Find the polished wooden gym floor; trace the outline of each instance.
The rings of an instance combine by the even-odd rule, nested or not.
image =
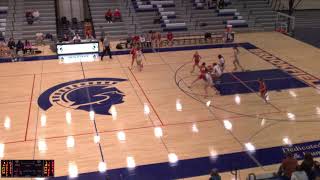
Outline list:
[[[0,153],[0,159],[55,159],[55,176],[68,176],[70,162],[77,166],[78,174],[97,171],[102,153],[108,169],[127,167],[127,156],[133,157],[137,166],[161,162],[168,162],[168,153],[175,153],[179,160],[215,155],[245,151],[245,143],[251,142],[257,149],[278,146],[282,145],[285,137],[291,144],[320,140],[320,91],[313,87],[300,88],[269,92],[270,100],[267,104],[255,93],[223,96],[217,95],[211,89],[208,97],[204,98],[203,82],[199,81],[190,90],[186,87],[196,77],[198,73],[190,74],[191,65],[190,61],[195,50],[154,53],[146,53],[143,72],[139,72],[136,68],[132,70],[128,69],[131,60],[129,55],[114,56],[110,61],[107,56],[103,61],[64,64],[56,60],[8,63],[0,64],[0,143],[4,149]],[[66,82],[85,78],[120,78],[128,80],[114,85],[124,94],[123,103],[117,104],[112,107],[114,113],[110,115],[95,114],[95,121],[90,120],[89,112],[56,106],[44,111],[38,105],[38,99],[41,93],[54,86]],[[320,78],[320,50],[316,48],[281,34],[270,31],[270,33],[251,33],[239,34],[236,38],[236,42],[249,42],[299,68],[315,76]],[[270,69],[275,69],[274,66],[240,47],[239,59],[244,69],[252,71]],[[210,63],[217,61],[217,55],[222,54],[226,60],[226,71],[230,72],[233,68],[233,52],[231,48],[217,48],[213,49],[198,50],[204,61]],[[249,172],[260,173],[277,171],[279,164],[264,166],[240,171],[240,175],[243,180]],[[154,131],[155,127],[161,127],[163,134],[159,137],[155,136]],[[232,130],[227,130],[222,122],[227,119],[232,125]],[[223,179],[231,179],[230,172],[221,173]],[[98,131],[100,142],[94,143],[94,137]],[[184,78],[184,82],[179,88],[175,82]],[[182,91],[183,89],[195,94],[193,98]],[[287,119],[288,113],[294,114],[294,120]],[[189,179],[208,179],[207,175]],[[205,103],[210,103],[215,106],[208,107]],[[118,137],[125,134],[125,140]]]

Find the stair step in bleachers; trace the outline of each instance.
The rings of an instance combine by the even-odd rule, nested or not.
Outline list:
[[[57,37],[56,27],[55,0],[36,0],[38,1],[30,0],[24,0],[22,5],[16,5],[16,13],[18,13],[18,16],[16,16],[16,26],[20,26],[22,34],[21,39],[24,40],[28,40],[32,42],[35,42],[36,33],[43,33],[43,35],[50,34],[55,38]],[[25,15],[26,12],[32,10],[38,10],[40,15],[39,20],[34,21],[32,25],[28,24],[26,20]]]
[[[251,24],[249,23],[248,22],[249,26],[254,26],[251,28],[257,27],[261,27],[267,31],[274,30],[274,26],[276,19],[276,13],[271,7],[271,5],[268,0],[243,0],[241,1],[233,1],[235,2],[231,5],[233,9],[234,8],[238,9],[239,13],[240,11],[243,16],[245,15],[244,19],[251,19]]]
[[[154,18],[159,20],[160,25],[162,29],[162,31],[183,31],[187,30],[187,27],[186,23],[182,20],[177,20],[177,14],[182,12],[177,12],[175,6],[175,1],[171,0],[166,0],[162,1],[156,0],[143,0],[145,1],[139,0],[132,0],[133,5],[138,15],[139,14],[144,14],[144,16],[141,16],[140,19],[147,19],[145,15],[150,12],[154,12],[158,15]],[[143,27],[147,27],[147,25],[142,25]],[[153,22],[148,21],[151,23]]]
[[[8,10],[8,6],[0,6],[0,40],[4,40],[6,29],[7,24],[7,20],[6,17],[7,19]]]
[[[136,11],[137,12],[155,11],[157,11],[159,6],[163,7],[161,8],[170,7],[174,7],[175,5],[173,0],[161,1],[153,0],[149,1],[133,0],[133,4]]]
[[[122,5],[122,1],[106,0],[89,0],[89,4],[93,23],[95,29],[95,33],[97,38],[101,38],[102,31],[103,32],[104,32],[112,39],[117,39],[117,40],[126,38],[130,32],[131,30],[129,32],[129,26],[134,26],[134,24],[132,24],[132,18],[130,14],[129,15],[129,10],[123,3]],[[108,24],[105,18],[105,14],[108,9],[111,9],[113,13],[116,8],[120,9],[122,22],[117,21],[112,23],[113,24]]]
[[[218,16],[232,16],[233,18],[229,20],[223,21],[224,24],[228,25],[232,25],[232,27],[248,27],[248,24],[246,20],[245,21],[241,15],[240,17],[240,13],[236,10],[238,9],[221,9],[217,10],[218,12]]]

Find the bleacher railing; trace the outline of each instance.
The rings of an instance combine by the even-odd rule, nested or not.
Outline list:
[[[89,17],[90,24],[91,22],[92,32],[93,36],[96,37],[96,34],[92,19],[92,16],[91,5],[89,1],[90,0],[86,0],[88,5],[89,15],[90,19]]]
[[[12,19],[11,23],[12,27],[13,28],[9,31],[11,31],[10,34],[11,32],[11,37],[13,37],[13,32],[15,31],[15,27],[16,15],[16,0],[12,0],[13,4],[13,8]]]

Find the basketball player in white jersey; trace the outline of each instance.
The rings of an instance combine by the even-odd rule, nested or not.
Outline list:
[[[210,71],[207,71],[205,74],[205,79],[204,77],[205,84],[204,88],[205,92],[205,99],[208,95],[208,88],[211,87],[214,89],[213,85],[214,86],[211,74],[210,75]]]
[[[212,76],[213,81],[216,81],[222,76],[223,72],[221,68],[221,65],[216,63],[213,63],[213,67]]]
[[[218,63],[222,72],[224,71],[225,67],[225,61],[224,57],[220,54],[218,56],[219,62],[220,63]]]
[[[143,57],[145,58],[143,53],[140,47],[137,48],[136,57],[136,61],[138,68],[138,69],[141,73],[143,66],[143,61],[142,63]]]
[[[234,59],[233,61],[234,67],[233,71],[235,71],[239,68],[238,67],[242,70],[240,71],[244,71],[244,69],[241,65],[239,61],[239,60],[238,56],[240,52],[237,46],[234,46],[233,49],[234,55]]]

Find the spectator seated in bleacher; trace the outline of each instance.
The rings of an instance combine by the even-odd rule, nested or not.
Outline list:
[[[204,39],[207,43],[208,40],[211,40],[212,36],[211,33],[207,32],[205,33],[204,34]]]
[[[81,42],[81,38],[78,33],[73,37],[73,42],[76,43],[77,43]]]
[[[71,22],[71,29],[78,29],[78,19],[74,17],[71,19],[72,24]]]
[[[117,8],[116,8],[114,12],[113,19],[114,23],[115,22],[117,21],[122,22],[122,18],[120,10]]]
[[[33,16],[33,14],[31,10],[27,10],[25,14],[26,19],[28,24],[31,25],[32,25],[34,21]]]
[[[69,22],[65,16],[63,17],[61,17],[61,24],[64,25],[68,25],[69,23]]]
[[[16,44],[13,38],[10,38],[8,43],[7,46],[9,48],[10,52],[12,58],[15,58],[15,54],[16,54],[15,50]]]
[[[16,54],[20,54],[21,51],[23,54],[24,49],[24,45],[21,40],[19,40],[16,45]]]
[[[113,15],[111,9],[108,9],[106,13],[105,14],[105,18],[107,22],[108,23],[112,23],[112,17]]]
[[[218,0],[217,3],[219,9],[223,9],[225,6],[224,0]]]
[[[74,37],[76,34],[75,30],[74,30],[70,27],[69,26],[68,31],[70,37]]]
[[[229,0],[219,0],[217,1],[218,7],[219,9],[223,9],[227,6],[231,4],[231,1]]]
[[[36,44],[39,45],[43,45],[44,43],[44,34],[40,32],[36,33]]]
[[[32,44],[27,40],[25,40],[23,52],[23,54],[26,54],[27,52],[31,53],[32,51]]]
[[[65,35],[64,33],[62,41],[64,42],[68,42],[69,40],[69,38],[66,33]]]
[[[218,2],[215,0],[207,0],[207,8],[210,9],[214,9],[217,7],[216,3]]]
[[[51,33],[47,33],[45,36],[45,39],[49,39],[49,40],[53,41],[53,35]]]
[[[95,38],[91,32],[90,34],[86,34],[86,40],[95,40]]]
[[[34,9],[32,13],[33,21],[38,21],[40,18],[40,14],[38,10]]]

